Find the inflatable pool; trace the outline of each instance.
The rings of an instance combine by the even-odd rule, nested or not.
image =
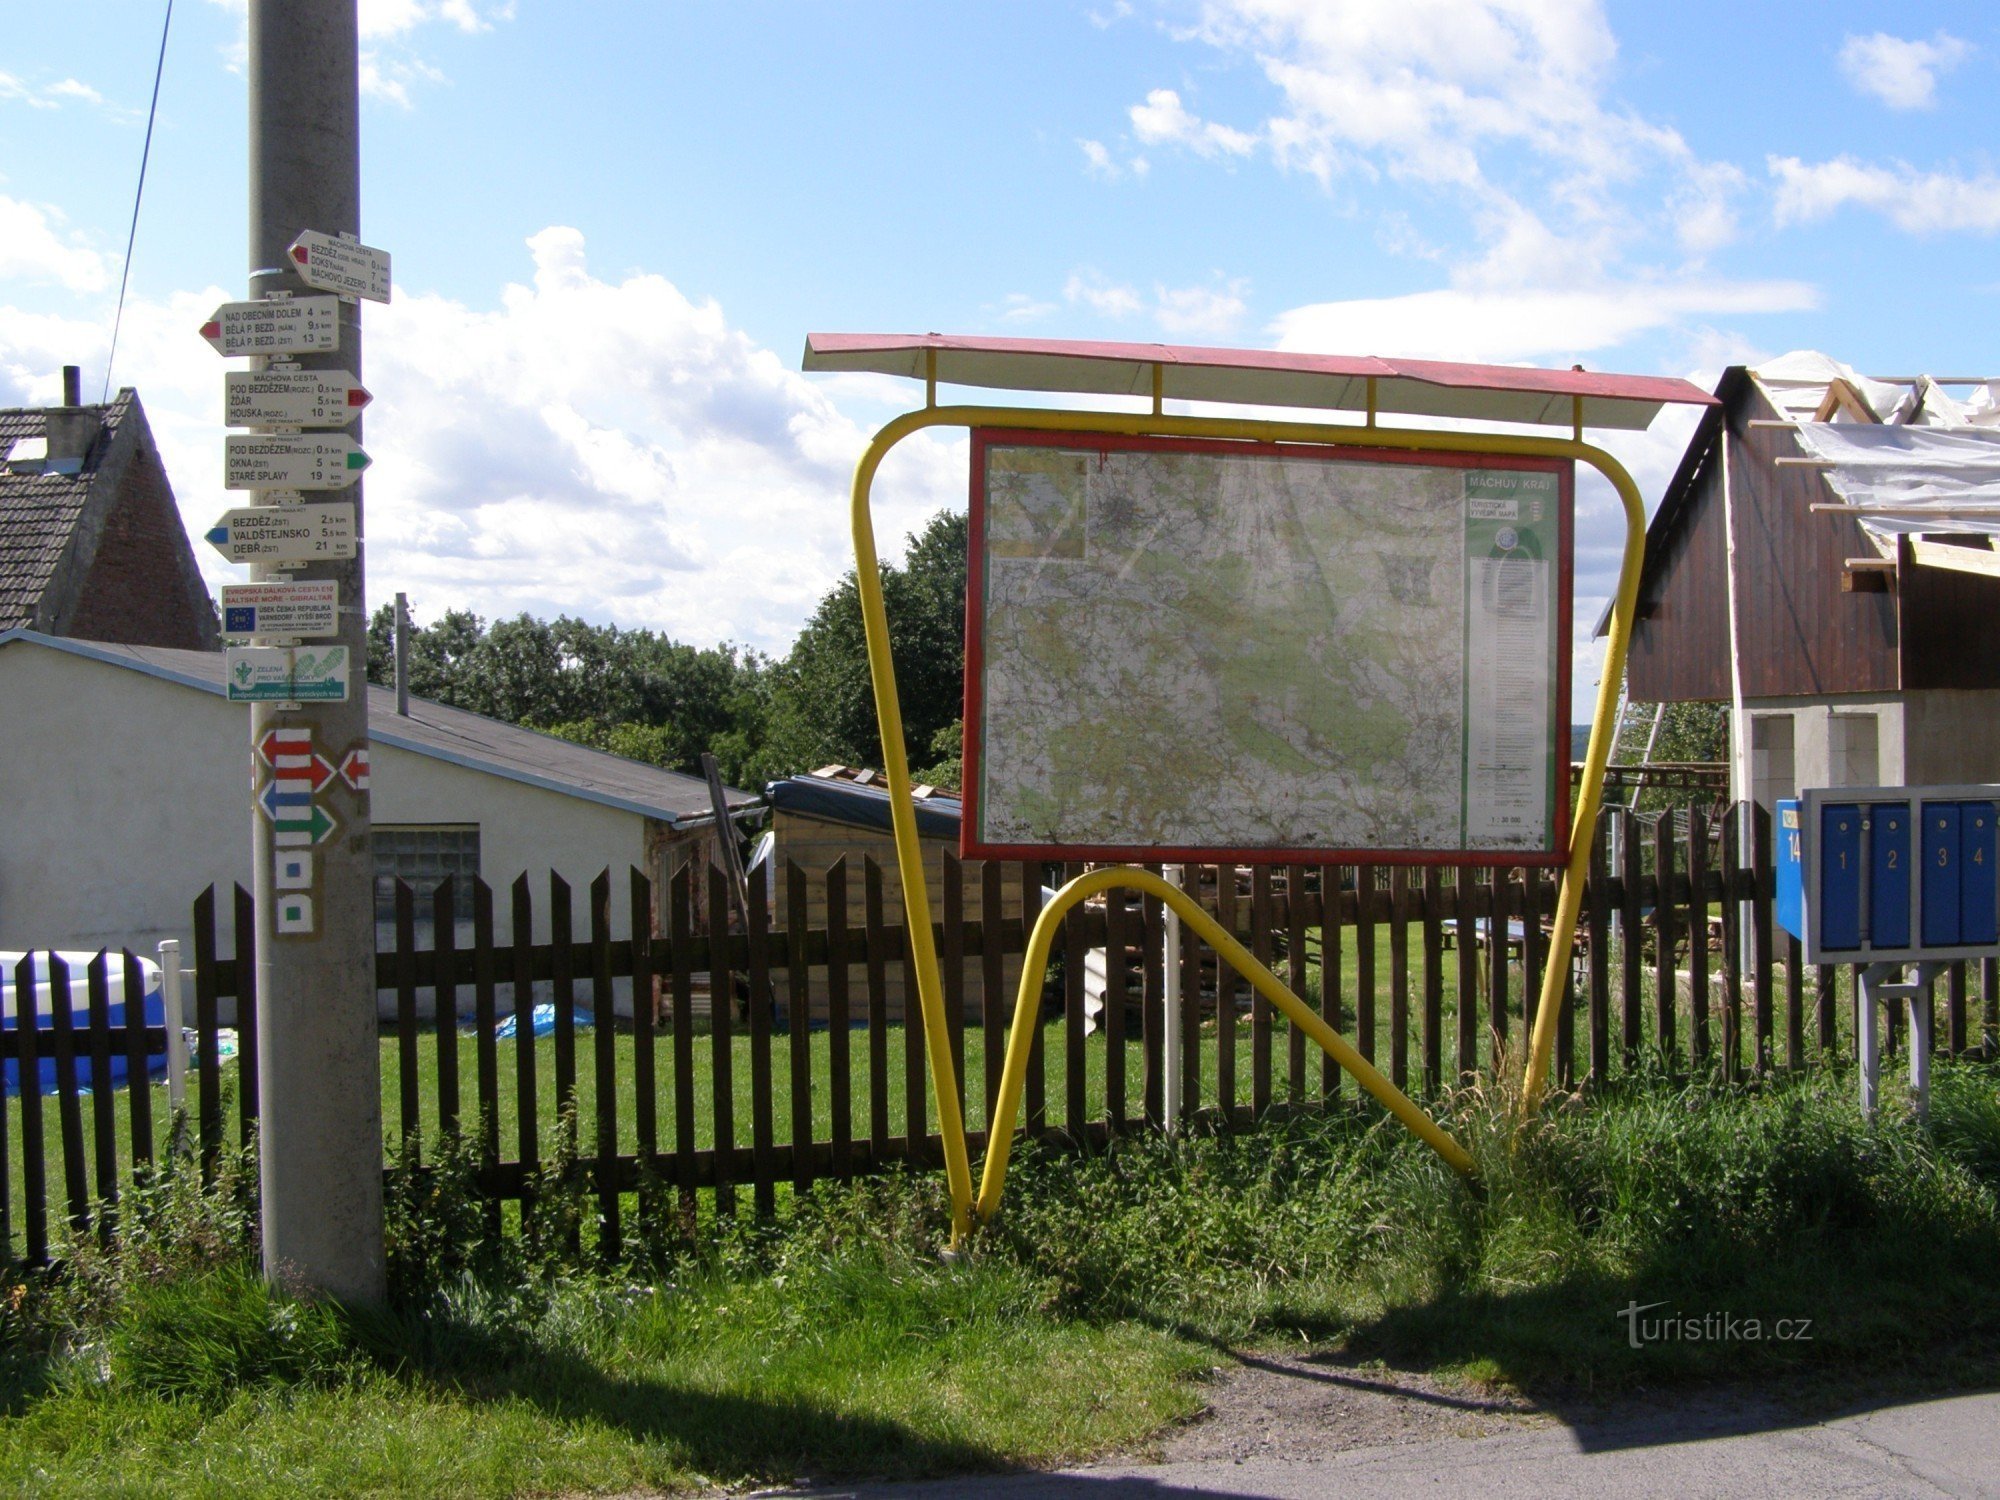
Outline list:
[[[76,1034],[76,1075],[80,1088],[99,1087],[89,1045],[89,967],[96,954],[87,952],[36,950],[29,952],[0,952],[0,1031],[11,1032],[19,1029],[21,1011],[16,980],[25,960],[33,962],[32,1012],[39,1045],[38,1073],[39,1093],[53,1093],[58,1085],[53,1057],[54,989],[50,974],[50,958],[60,959],[67,965],[69,1010]],[[139,1015],[147,1026],[163,1026],[165,1017],[159,964],[138,959],[141,982]],[[109,1025],[123,1027],[127,1016],[126,967],[121,955],[108,955],[106,965]],[[105,1084],[114,1088],[126,1081],[128,1064],[121,1047],[110,1057]],[[20,1092],[20,1063],[11,1056],[4,1061],[4,1091],[8,1096]],[[165,1053],[148,1057],[148,1072],[164,1076],[169,1062]]]

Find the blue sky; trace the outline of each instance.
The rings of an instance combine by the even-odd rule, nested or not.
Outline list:
[[[1724,364],[1815,346],[1873,373],[1998,374],[2000,183],[1994,158],[2000,18],[1980,7],[1481,0],[1087,0],[1074,4],[678,4],[364,0],[364,238],[395,254],[397,301],[367,314],[370,593],[407,589],[425,619],[449,606],[583,616],[780,650],[845,565],[845,477],[866,434],[915,394],[890,382],[796,374],[808,330],[953,331],[1247,344],[1715,376]],[[100,385],[163,4],[105,2],[16,8],[0,51],[0,405],[52,399],[65,361]],[[245,109],[241,4],[179,0],[115,381],[140,388],[192,528],[220,509],[220,361],[194,334],[215,301],[243,290]],[[884,471],[878,522],[887,541],[965,493],[962,443],[906,443]],[[1619,539],[1602,492],[1584,492],[1577,612],[1595,617]],[[1687,435],[1683,420],[1612,442],[1655,500]],[[1580,701],[1596,675],[1586,648],[1577,663]]]

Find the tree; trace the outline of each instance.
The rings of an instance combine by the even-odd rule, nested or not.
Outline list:
[[[773,670],[770,729],[764,762],[773,774],[791,774],[831,762],[880,766],[883,760],[864,634],[857,577],[851,571],[821,602],[784,661]],[[880,573],[908,757],[923,762],[938,734],[962,715],[968,530],[965,515],[941,511],[912,539],[903,568],[883,564]]]

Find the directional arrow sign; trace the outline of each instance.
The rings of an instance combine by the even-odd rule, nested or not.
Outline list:
[[[225,679],[229,702],[344,702],[348,700],[350,680],[348,648],[342,646],[306,648],[231,648],[226,652]]]
[[[311,434],[289,435],[231,434],[225,438],[225,488],[255,490],[282,489],[323,490],[346,488],[356,482],[371,460],[346,434]]]
[[[224,635],[230,636],[285,636],[315,638],[337,635],[338,583],[331,580],[223,584],[220,588]]]
[[[224,356],[336,351],[340,343],[340,301],[334,296],[307,296],[294,298],[225,303],[218,307],[200,331],[203,337]]]
[[[276,427],[338,428],[352,423],[372,398],[350,372],[326,370],[230,371],[225,376],[225,424],[234,427]]]
[[[303,230],[287,249],[301,279],[311,286],[343,295],[386,303],[390,301],[390,252],[316,231]]]
[[[355,792],[366,792],[369,788],[369,751],[365,748],[358,747],[348,751],[339,764],[338,773],[344,782]]]
[[[263,813],[274,824],[274,843],[278,846],[311,846],[324,842],[338,827],[337,819],[313,801],[311,793],[301,789],[289,789],[281,782],[274,780],[266,785],[256,800]]]
[[[353,504],[343,502],[275,507],[237,508],[226,511],[204,538],[232,562],[296,563],[353,558],[357,549]]]

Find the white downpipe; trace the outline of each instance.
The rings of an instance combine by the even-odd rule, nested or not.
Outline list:
[[[1746,858],[1751,852],[1752,822],[1747,809],[1754,796],[1751,774],[1750,726],[1745,713],[1741,652],[1737,574],[1737,546],[1730,464],[1730,425],[1726,408],[1721,414],[1719,443],[1725,524],[1726,575],[1731,689],[1730,739],[1732,778],[1742,793],[1738,847]],[[1756,938],[1748,922],[1739,922],[1739,964],[1746,972],[1753,966]]]
[[[1164,1020],[1162,1056],[1163,1106],[1165,1131],[1171,1136],[1179,1133],[1183,1105],[1184,1087],[1181,1046],[1183,1006],[1181,978],[1182,923],[1172,906],[1165,910],[1164,951]],[[1170,865],[1164,868],[1164,878],[1177,888],[1184,888],[1184,866]]]
[[[184,1028],[184,1010],[182,992],[183,972],[181,966],[179,941],[170,939],[159,942],[158,949],[161,978],[164,1028],[166,1035],[167,1076],[170,1108],[177,1111],[184,1107],[188,1058]]]

